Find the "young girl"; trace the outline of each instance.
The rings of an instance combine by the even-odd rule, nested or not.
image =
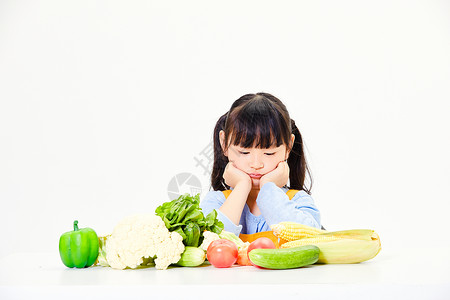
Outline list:
[[[268,93],[246,94],[233,103],[229,111],[219,118],[214,130],[214,161],[211,179],[211,183],[214,190],[207,193],[200,205],[205,215],[215,209],[218,213],[218,217],[224,224],[224,229],[237,234],[249,234],[270,230],[270,225],[285,221],[291,221],[315,227],[320,228],[320,213],[310,195],[310,190],[304,184],[306,172],[310,176],[308,167],[305,159],[301,134],[289,114],[285,106],[279,99]]]

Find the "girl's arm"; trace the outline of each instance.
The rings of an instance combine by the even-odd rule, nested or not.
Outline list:
[[[226,215],[234,224],[239,225],[243,209],[245,205],[250,190],[247,185],[243,184],[237,184],[223,204],[219,209],[222,213]]]
[[[226,199],[224,195],[221,191],[209,191],[206,195],[202,200],[200,204],[202,211],[205,216],[211,212],[214,208],[218,213],[217,218],[224,223],[224,230],[231,232],[238,236],[242,229],[242,225],[239,225],[239,221],[236,223],[229,219],[227,215],[221,212],[220,208],[224,203]],[[229,197],[231,197],[232,192]]]
[[[303,191],[297,192],[291,201],[284,191],[272,182],[266,182],[261,188],[256,201],[259,208],[266,222],[269,226],[280,222],[287,221],[295,222],[314,227],[321,228],[320,213],[310,195]]]
[[[227,165],[224,171],[223,177],[227,185],[234,188],[231,193],[220,208],[220,211],[228,217],[234,224],[239,225],[242,213],[244,207],[252,187],[252,181],[250,177],[246,173],[239,169],[235,167],[233,162],[230,161]]]

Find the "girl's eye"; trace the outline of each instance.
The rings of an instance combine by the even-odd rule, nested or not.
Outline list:
[[[275,153],[276,152],[272,153],[264,153],[267,155],[274,155]]]
[[[248,154],[250,153],[248,152],[246,152],[240,151],[240,154],[245,154],[243,155]]]

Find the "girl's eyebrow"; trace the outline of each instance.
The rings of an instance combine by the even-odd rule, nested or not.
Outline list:
[[[277,150],[282,147],[282,145],[278,146],[274,145],[268,148],[259,148],[257,149],[266,150],[270,150],[274,151]],[[256,147],[252,147],[246,148],[238,145],[236,146],[233,145],[233,146],[238,148],[239,149],[243,149],[247,150],[248,149],[252,149]]]

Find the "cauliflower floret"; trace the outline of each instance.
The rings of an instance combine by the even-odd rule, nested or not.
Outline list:
[[[220,239],[219,235],[213,232],[207,231],[205,230],[203,233],[204,239],[201,245],[200,244],[200,248],[206,251],[207,251],[208,246],[214,241]]]
[[[106,244],[106,260],[111,267],[116,269],[135,268],[143,263],[143,259],[156,256],[155,265],[156,269],[166,269],[171,264],[179,261],[184,250],[183,239],[181,235],[176,232],[169,232],[163,221],[159,216],[151,214],[138,214],[126,217],[117,224],[108,240]]]

